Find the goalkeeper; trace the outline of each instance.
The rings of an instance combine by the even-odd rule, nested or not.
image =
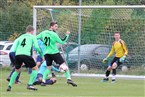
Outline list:
[[[112,83],[114,83],[116,78],[115,76],[116,74],[116,68],[124,62],[126,57],[128,53],[128,50],[126,45],[124,41],[120,39],[120,33],[119,32],[115,32],[114,35],[115,40],[112,45],[112,48],[110,52],[107,57],[103,59],[103,63],[105,63],[109,58],[110,57],[114,54],[115,51],[116,54],[114,58],[111,63],[111,65],[110,63],[107,69],[105,78],[101,81],[104,82],[105,82],[109,80],[109,78],[108,78],[110,74],[111,69],[112,71]]]

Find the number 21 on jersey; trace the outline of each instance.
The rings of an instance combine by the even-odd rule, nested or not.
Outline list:
[[[47,46],[51,45],[50,44],[50,37],[45,37],[44,40],[44,44]]]

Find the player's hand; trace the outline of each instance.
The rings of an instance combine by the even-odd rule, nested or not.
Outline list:
[[[70,33],[70,31],[68,31],[65,33],[69,35]]]
[[[124,56],[120,58],[119,60],[122,64],[125,60],[126,56]]]
[[[105,63],[108,61],[108,57],[104,58],[102,62]]]

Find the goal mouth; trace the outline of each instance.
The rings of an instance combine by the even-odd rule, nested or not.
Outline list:
[[[95,73],[97,69],[101,71],[98,72],[101,73],[106,69],[108,65],[111,60],[109,60],[107,64],[102,63],[103,58],[105,58],[108,54],[111,49],[112,43],[114,40],[113,34],[117,31],[121,33],[121,39],[124,40],[128,47],[129,51],[129,56],[124,64],[128,69],[128,72],[137,68],[139,72],[141,68],[139,67],[143,66],[145,58],[144,55],[144,51],[145,47],[144,46],[145,26],[145,16],[144,12],[145,6],[141,5],[135,5],[131,6],[34,6],[33,9],[33,26],[34,26],[36,30],[35,35],[39,33],[44,30],[48,29],[50,21],[57,21],[58,23],[59,28],[57,32],[58,35],[62,38],[64,38],[64,34],[68,29],[71,33],[69,39],[66,44],[59,48],[61,53],[63,56],[66,62],[72,71],[74,71],[78,73]],[[81,62],[87,64],[86,66],[87,70],[83,71],[81,69]],[[118,69],[121,73],[121,67],[118,67]]]

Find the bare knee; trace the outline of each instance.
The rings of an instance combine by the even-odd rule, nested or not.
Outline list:
[[[112,67],[110,66],[106,69],[109,71],[113,70],[112,69]]]
[[[116,69],[117,67],[117,63],[115,61],[112,66],[112,69]]]

